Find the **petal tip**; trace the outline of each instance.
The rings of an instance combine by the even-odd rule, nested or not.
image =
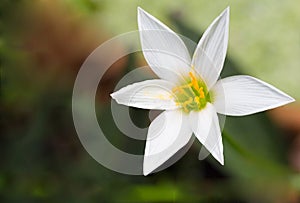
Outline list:
[[[116,95],[116,92],[114,92],[110,94],[110,97],[114,99],[115,99]]]
[[[110,94],[110,97],[114,100],[119,104],[121,104],[120,99],[118,96],[119,95],[118,92],[119,91],[115,92],[114,92]]]
[[[224,159],[222,159],[223,160],[219,163],[223,166],[224,166]]]
[[[148,171],[144,169],[143,170],[143,174],[144,176],[148,176],[151,172],[152,171]]]
[[[146,159],[146,156],[144,156],[143,171],[143,175],[146,176],[147,176],[155,170],[155,168],[152,168],[154,167],[150,165],[152,164],[149,165],[145,159]]]
[[[143,15],[150,16],[150,14],[145,11],[145,10],[138,6],[137,9],[138,17],[142,17]]]
[[[223,154],[219,157],[218,157],[217,161],[223,166],[224,166],[224,158]]]
[[[230,6],[229,6],[225,8],[221,15],[229,15],[230,11]]]
[[[225,18],[227,22],[228,20],[229,22],[230,11],[230,7],[229,6],[221,13],[220,17],[221,15],[221,18]]]
[[[137,7],[137,14],[138,26],[140,29],[141,25],[142,22],[141,22],[144,15],[146,15],[146,13],[141,7]]]
[[[282,91],[282,96],[285,97],[285,103],[284,101],[282,105],[285,105],[296,101],[294,98],[287,94],[283,92]]]
[[[296,101],[293,97],[289,96],[289,103],[295,102]]]
[[[226,16],[227,20],[229,20],[230,11],[230,7],[229,6],[224,10],[223,15]]]
[[[144,12],[144,10],[140,7],[138,5],[137,10],[138,14],[142,12]]]

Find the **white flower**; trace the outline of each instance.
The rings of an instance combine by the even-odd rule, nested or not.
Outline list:
[[[217,81],[223,66],[227,50],[229,27],[229,6],[221,15],[217,17],[204,33],[196,48],[192,60],[184,43],[178,35],[158,20],[140,8],[138,8],[138,23],[143,53],[146,60],[151,68],[160,79],[148,80],[129,85],[110,95],[117,101],[117,103],[137,108],[165,110],[150,124],[145,148],[143,172],[147,175],[165,162],[188,143],[193,133],[212,155],[217,160],[224,165],[222,137],[217,113],[234,116],[240,116],[247,115],[277,107],[295,101],[291,97],[272,86],[251,76],[233,76]]]

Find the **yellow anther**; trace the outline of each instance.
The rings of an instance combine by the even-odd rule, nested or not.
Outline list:
[[[199,106],[200,101],[199,97],[196,96],[194,99],[194,100]]]
[[[199,97],[201,98],[205,98],[205,93],[204,95],[203,87],[201,87],[201,89],[200,87],[198,91],[200,95]]]
[[[189,75],[191,79],[192,86],[198,91],[199,91],[199,86],[196,78],[192,72],[189,72]]]

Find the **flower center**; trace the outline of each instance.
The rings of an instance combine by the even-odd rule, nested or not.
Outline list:
[[[199,78],[197,78],[195,74],[193,72],[189,72],[189,76],[186,80],[186,83],[182,85],[176,87],[172,90],[175,96],[175,99],[176,105],[181,106],[184,112],[188,113],[191,111],[199,111],[205,107],[207,103],[207,102],[211,102],[211,98],[206,86],[205,82]]]

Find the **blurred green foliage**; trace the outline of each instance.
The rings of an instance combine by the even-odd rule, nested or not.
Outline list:
[[[130,176],[118,174],[105,168],[92,159],[83,148],[77,136],[73,125],[71,109],[72,86],[79,68],[87,53],[70,58],[62,54],[52,56],[48,50],[60,53],[60,48],[45,46],[46,53],[39,50],[34,53],[28,43],[27,29],[35,28],[31,18],[37,10],[34,2],[3,0],[0,4],[1,19],[0,23],[1,35],[0,42],[1,64],[1,122],[0,151],[2,156],[0,172],[0,202],[64,201],[71,202],[295,202],[299,201],[300,181],[299,174],[293,172],[287,161],[288,145],[282,131],[270,121],[267,115],[263,113],[241,118],[227,118],[223,135],[224,141],[225,166],[220,166],[212,157],[202,161],[197,161],[200,145],[197,141],[182,159],[166,170],[146,177]],[[215,16],[229,4],[231,8],[231,27],[229,56],[226,61],[222,77],[235,74],[249,73],[264,79],[299,97],[297,89],[299,60],[296,55],[300,53],[298,33],[300,14],[296,12],[299,5],[298,1],[289,1],[281,2],[266,0],[258,2],[248,1],[168,1],[105,1],[79,0],[73,1],[65,0],[65,4],[49,4],[67,8],[67,15],[74,15],[79,22],[91,20],[93,27],[99,27],[100,32],[116,34],[136,29],[136,8],[139,4],[145,9],[164,20],[174,29],[195,41],[199,40],[200,34]],[[108,101],[99,100],[97,108],[100,125],[104,125],[111,142],[123,150],[142,153],[144,142],[127,139],[117,128],[113,122]],[[80,34],[76,35],[75,42],[69,40],[75,29],[71,26],[72,33],[65,33],[64,24],[57,22],[58,38],[66,35],[59,43],[74,43],[80,50]],[[131,114],[143,125],[149,123],[147,111],[134,109]],[[140,58],[136,57],[120,66],[120,73],[128,71],[139,64]],[[33,44],[47,42],[54,43],[52,34],[45,36],[33,35]],[[104,39],[93,42],[95,47]],[[73,53],[74,47],[65,52]],[[55,33],[53,29],[45,32]],[[114,85],[117,81],[108,81]]]

